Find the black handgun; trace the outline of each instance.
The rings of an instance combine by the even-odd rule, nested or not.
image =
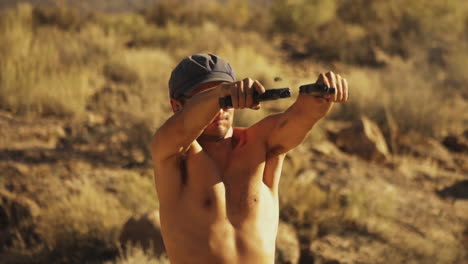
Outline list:
[[[314,84],[309,84],[303,85],[299,87],[299,93],[309,94],[310,95],[323,97],[325,94],[334,94],[336,93],[336,89],[335,88],[331,88],[324,84],[320,83],[312,83]]]
[[[266,93],[260,94],[255,90],[253,95],[253,99],[255,103],[258,103],[262,101],[274,100],[291,97],[291,92],[290,88],[279,88],[275,89],[269,89],[264,92]],[[219,98],[219,104],[221,108],[228,109],[233,108],[231,96],[225,96],[227,97]]]

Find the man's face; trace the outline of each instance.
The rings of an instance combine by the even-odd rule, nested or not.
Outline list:
[[[215,141],[219,140],[224,139],[226,135],[232,127],[234,113],[234,109],[223,109],[221,108],[211,123],[206,127],[204,131],[200,137],[200,139],[205,140]],[[219,82],[212,82],[204,84],[197,88],[186,97],[190,97],[181,103],[182,107],[190,100],[192,96],[198,93],[216,86],[222,83],[218,81]]]

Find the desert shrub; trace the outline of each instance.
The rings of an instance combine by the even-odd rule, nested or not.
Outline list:
[[[119,83],[123,83],[130,84],[136,83],[140,80],[139,79],[138,73],[131,68],[127,65],[120,63],[116,62],[112,62],[104,65],[103,69],[103,73],[106,78],[112,81]]]
[[[271,23],[269,31],[275,33],[279,33],[285,37],[283,46],[289,51],[293,53],[301,53],[307,57],[312,57],[324,61],[345,61],[350,63],[367,64],[376,64],[375,59],[371,47],[367,42],[367,32],[360,24],[348,24],[343,22],[337,14],[337,10],[342,4],[342,2],[317,0],[313,1],[293,1],[281,0],[275,1],[270,10],[270,19]]]
[[[127,14],[115,15],[105,14],[101,14],[93,17],[93,21],[97,24],[107,32],[114,32],[120,35],[135,34],[139,31],[145,29],[148,25],[144,17],[140,14]]]
[[[314,171],[310,170],[306,170],[298,173],[297,175],[289,173],[283,170],[279,193],[280,197],[280,218],[295,226],[301,241],[305,242],[310,241],[318,236],[333,233],[337,233],[349,227],[350,221],[347,220],[344,215],[345,208],[340,197],[336,192],[322,189],[318,184],[314,182]]]
[[[421,49],[429,50],[435,48],[440,48],[444,49],[452,44],[454,40],[459,38],[464,29],[464,20],[466,16],[466,5],[457,0],[443,1],[426,1],[420,0],[408,2],[404,1],[382,1],[359,0],[357,1],[343,1],[338,10],[339,17],[347,23],[357,24],[365,28],[368,36],[368,44],[373,45],[382,49],[389,54],[397,54],[406,57],[412,55],[412,52]]]
[[[346,24],[339,19],[337,19],[325,24],[318,29],[310,38],[306,45],[306,50],[313,57],[323,61],[341,61],[354,64],[378,66],[374,52],[371,45],[369,45],[367,38],[367,33],[363,27],[359,25]]]
[[[82,35],[78,35],[68,32],[63,32],[52,27],[43,27],[33,30],[32,23],[32,8],[28,5],[20,5],[16,9],[6,10],[0,22],[0,53],[2,57],[0,65],[0,101],[3,107],[18,113],[28,113],[70,115],[81,114],[84,110],[86,101],[91,92],[89,82],[96,77],[92,70],[98,61],[107,55],[97,44],[87,40],[88,31],[84,30]]]
[[[271,8],[272,24],[272,30],[283,33],[292,34],[296,34],[307,38],[312,36],[316,32],[317,28],[333,19],[334,19],[337,5],[335,1],[321,0],[306,1],[304,0],[297,1],[279,0],[274,2]]]
[[[79,28],[84,22],[84,18],[80,15],[76,9],[72,9],[64,7],[35,7],[32,14],[34,25],[46,25],[55,26],[61,29],[66,30],[75,30]]]
[[[44,239],[51,258],[65,262],[72,262],[83,261],[87,259],[107,259],[115,255],[117,250],[116,243],[119,230],[123,223],[129,215],[129,211],[123,207],[115,197],[111,194],[107,194],[89,180],[84,178],[75,180],[74,184],[81,186],[74,193],[70,193],[65,197],[58,201],[51,202],[44,211],[41,220],[38,224],[39,232]]]
[[[316,213],[327,204],[327,193],[320,189],[317,185],[312,182],[303,182],[307,179],[299,179],[294,176],[288,175],[287,174],[282,176],[280,188],[280,205],[282,218],[297,225],[311,224],[313,220],[316,220]],[[301,178],[305,178],[304,174]]]
[[[376,192],[372,190],[360,187],[355,187],[346,195],[345,202],[346,204],[344,212],[344,218],[350,221],[360,222],[363,219],[367,219],[373,217],[393,218],[396,214],[395,198],[397,195],[393,187],[388,187],[387,189]]]
[[[247,26],[252,26],[258,22],[261,15],[260,13],[254,14],[252,11],[253,7],[248,0],[231,0],[224,4],[217,3],[217,4],[210,15],[210,21],[214,22],[222,27],[228,27],[238,29],[248,29]],[[258,25],[253,27],[258,28]],[[235,16],[232,15],[235,14]]]
[[[193,25],[199,25],[209,21],[224,27],[235,28],[244,28],[248,25],[251,25],[252,20],[255,20],[251,11],[251,4],[246,0],[231,0],[223,3],[216,0],[201,1],[201,0],[194,1],[178,0],[174,1],[164,0],[158,2],[150,8],[145,9],[142,13],[149,22],[160,26],[164,26],[171,22],[176,24]],[[235,13],[235,17],[231,15]]]
[[[460,44],[451,49],[446,55],[444,59],[446,64],[447,74],[447,78],[446,83],[460,89],[461,91],[465,91],[464,97],[468,98],[468,92],[466,92],[466,85],[468,82],[468,68],[466,67],[466,63],[468,60],[468,44]]]
[[[401,56],[405,58],[416,56],[423,50],[425,54],[425,62],[434,63],[441,63],[445,62],[444,54],[449,54],[452,46],[463,46],[459,40],[466,39],[466,16],[468,12],[467,4],[458,0],[442,1],[429,1],[419,0],[409,3],[402,1],[365,0],[351,1],[295,1],[279,0],[273,2],[269,12],[270,22],[269,31],[283,35],[288,48],[293,54],[299,51],[307,56],[326,61],[341,61],[353,64],[376,66],[378,62],[375,57],[375,49],[382,50],[388,54]]]
[[[164,0],[162,1],[158,1],[154,6],[143,11],[143,15],[144,14],[148,21],[157,25],[162,26],[166,25],[170,21],[177,23],[184,24],[189,24],[193,25],[202,23],[206,20],[210,11],[216,4],[215,0],[203,1],[183,1],[185,0],[175,1]]]
[[[153,133],[156,126],[159,126],[167,118],[171,111],[169,100],[168,85],[168,81],[171,69],[175,66],[174,58],[164,50],[159,48],[141,48],[137,49],[129,49],[120,51],[119,56],[108,61],[107,64],[114,64],[123,65],[122,73],[114,72],[121,78],[126,75],[132,76],[138,76],[138,82],[122,82],[118,83],[112,82],[105,84],[102,89],[96,91],[87,104],[88,109],[106,116],[111,116],[121,120],[128,120],[133,124],[145,122]],[[141,136],[135,135],[135,139],[143,139]],[[126,78],[130,80],[134,78]]]
[[[151,175],[140,175],[139,173],[129,172],[128,173],[120,174],[116,177],[108,178],[103,184],[107,190],[114,194],[115,198],[119,201],[121,206],[135,214],[141,214],[149,211],[159,209],[159,204],[156,195],[153,177],[151,171]]]
[[[105,262],[105,264],[170,264],[168,258],[164,256],[160,257],[157,257],[148,252],[145,251],[139,247],[126,247],[125,252],[122,252],[116,260],[112,261]]]
[[[450,87],[445,86],[437,80],[437,74],[433,75],[434,70],[421,65],[414,61],[407,61],[393,57],[388,67],[381,71],[357,69],[352,71],[345,75],[350,85],[350,100],[345,104],[336,106],[337,110],[331,114],[333,118],[356,119],[363,115],[368,116],[375,121],[382,127],[386,127],[388,115],[392,116],[401,132],[416,131],[429,136],[440,135],[446,128],[459,125],[463,120],[456,120],[456,110],[450,107],[447,103],[450,98]]]

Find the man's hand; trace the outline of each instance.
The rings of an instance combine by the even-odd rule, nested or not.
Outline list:
[[[249,78],[245,78],[244,80],[236,82],[223,84],[220,85],[222,92],[222,96],[231,96],[232,103],[233,109],[239,109],[250,108],[256,110],[260,109],[260,103],[254,102],[253,95],[255,90],[260,94],[265,93],[265,88],[256,80]]]
[[[316,82],[324,84],[331,88],[335,88],[336,93],[332,94],[326,94],[323,96],[314,96],[316,104],[316,109],[314,109],[315,114],[320,118],[326,115],[330,111],[332,107],[334,102],[338,102],[338,103],[347,101],[349,97],[348,84],[346,79],[341,77],[341,76],[330,71],[330,72],[320,74]]]

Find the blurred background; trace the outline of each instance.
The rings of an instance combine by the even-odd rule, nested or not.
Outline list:
[[[160,242],[157,197],[154,187],[152,165],[148,147],[152,134],[171,114],[167,85],[171,69],[183,58],[194,53],[209,52],[219,55],[233,64],[239,79],[247,77],[258,79],[268,88],[291,87],[294,98],[264,103],[261,111],[236,110],[236,126],[249,126],[269,114],[285,110],[294,100],[299,85],[314,82],[320,72],[332,70],[348,79],[351,98],[346,104],[335,105],[330,115],[316,126],[302,145],[288,154],[283,169],[280,193],[280,225],[277,243],[277,263],[305,264],[352,263],[468,263],[468,2],[464,0],[308,0],[92,0],[72,1],[36,0],[24,1],[0,0],[0,263],[169,263]]]

